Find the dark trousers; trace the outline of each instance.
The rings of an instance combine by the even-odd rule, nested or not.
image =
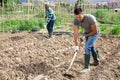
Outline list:
[[[53,32],[53,27],[56,20],[50,20],[50,21],[47,25],[48,34],[52,34]]]

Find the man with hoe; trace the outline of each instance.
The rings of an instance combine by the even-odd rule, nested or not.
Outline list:
[[[95,41],[97,40],[100,35],[100,31],[98,23],[96,19],[93,15],[89,14],[84,14],[81,8],[76,8],[75,10],[74,8],[74,13],[75,17],[74,22],[74,28],[73,26],[74,32],[74,40],[75,42],[74,51],[79,51],[79,43],[78,41],[79,37],[78,33],[79,29],[79,25],[80,26],[85,30],[84,35],[86,42],[85,47],[84,62],[84,66],[83,70],[80,71],[82,72],[86,72],[90,71],[89,67],[90,63],[90,55],[92,54],[94,61],[91,65],[96,66],[99,64],[98,53],[95,48],[94,45]]]

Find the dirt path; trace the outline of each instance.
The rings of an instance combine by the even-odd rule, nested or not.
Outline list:
[[[84,51],[82,48],[81,52],[78,53],[74,63],[69,73],[75,76],[75,78],[67,78],[63,76],[63,75],[65,71],[68,67],[72,58],[74,53],[72,49],[71,48],[73,45],[73,35],[54,35],[54,37],[52,40],[48,40],[46,34],[42,35],[43,34],[33,33],[29,33],[24,32],[20,33],[11,34],[7,33],[0,33],[3,35],[0,35],[0,80],[115,80],[120,78],[120,38],[114,38],[110,37],[108,38],[104,37],[100,37],[96,44],[97,49],[99,50],[100,56],[101,61],[99,66],[95,67],[91,67],[90,66],[91,70],[89,73],[85,74],[79,72],[83,67],[83,59]]]

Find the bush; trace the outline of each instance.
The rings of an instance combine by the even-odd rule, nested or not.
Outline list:
[[[21,23],[18,29],[18,30],[22,31],[26,30],[30,30],[32,28],[31,23],[30,23],[26,20],[24,20],[19,23]]]
[[[120,14],[118,13],[114,13],[113,15],[112,13],[111,20],[114,25],[115,24],[120,24]]]
[[[112,29],[112,31],[111,31],[113,35],[120,35],[120,25]]]
[[[44,21],[42,20],[38,20],[38,25],[40,28],[41,29],[45,28],[44,27]]]
[[[11,25],[19,25],[20,24],[20,20],[12,20],[10,21]]]
[[[107,29],[105,25],[101,24],[100,25],[100,29],[101,31],[105,31]]]
[[[111,21],[110,16],[110,15],[108,11],[98,10],[97,10],[95,14],[94,12],[94,14],[98,20],[99,22],[103,23],[107,23],[111,22],[110,19]]]
[[[44,28],[44,21],[42,20],[9,20],[11,21],[6,21],[0,24],[2,25],[0,27],[2,31],[8,31],[13,30],[11,31],[15,30],[24,31],[28,31],[34,29],[32,28],[37,26],[37,29],[39,26],[40,29]]]
[[[1,27],[1,31],[5,31],[6,32],[10,30],[11,30],[11,26],[10,21],[6,21],[0,24],[2,25],[0,27]]]
[[[119,20],[120,22],[120,17],[119,13],[114,13],[114,11],[112,9],[109,11],[105,9],[106,10],[98,10],[94,13],[92,14],[95,15],[98,21],[102,23],[111,24],[120,24]]]

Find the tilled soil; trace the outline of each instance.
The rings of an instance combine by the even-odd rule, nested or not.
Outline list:
[[[73,39],[73,35],[54,35],[52,39],[47,39],[47,34],[33,33],[22,32],[20,33],[13,33],[15,34],[7,33],[1,33],[0,38],[0,80],[119,80],[120,78],[120,38],[118,37],[111,37],[101,36],[97,41],[95,45],[98,50],[99,50],[100,56],[100,65],[95,67],[90,66],[91,71],[88,73],[80,73],[80,71],[83,67],[84,49],[81,48],[81,49],[77,55],[73,65],[71,69],[67,73],[75,77],[67,77],[63,76],[63,75],[67,69],[74,54],[72,47],[74,44]],[[91,58],[91,63],[92,61],[92,56]]]

